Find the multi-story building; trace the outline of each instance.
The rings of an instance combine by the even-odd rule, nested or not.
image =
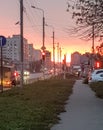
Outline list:
[[[40,61],[38,60],[42,59],[42,55],[41,50],[37,49],[34,49],[34,60],[36,61]]]
[[[33,44],[28,44],[29,50],[29,60],[28,58],[29,62],[30,62],[34,61],[34,51]]]
[[[21,52],[20,36],[21,35],[13,35],[12,37],[8,37],[7,40],[6,44],[7,45],[3,46],[3,58],[9,59],[13,62],[19,66],[20,66],[21,60],[21,53],[23,53],[23,57],[24,65],[25,69],[27,67],[28,69],[29,65],[29,60],[33,61],[35,59],[29,59],[33,57],[30,57],[30,55],[33,56],[33,45],[30,44],[29,46],[27,39],[23,38],[23,52]]]
[[[28,39],[23,38],[23,52],[21,52],[20,36],[21,35],[13,35],[12,37],[8,37],[7,40],[7,41],[5,46],[3,46],[3,50],[2,53],[3,51],[2,55],[3,53],[3,58],[8,59],[12,61],[12,63],[15,63],[18,69],[21,69],[21,53],[23,53],[23,61],[24,69],[30,69],[30,71],[33,67],[34,61],[40,61],[42,59],[42,55],[41,50],[38,50],[33,48],[33,44],[29,44],[27,40]],[[51,64],[51,53],[48,51],[46,51],[46,55],[45,66],[48,68],[50,68]]]
[[[15,61],[20,61],[20,53],[21,55],[20,48],[21,48],[20,45],[20,37],[17,35],[18,36],[14,35],[12,36],[14,37],[9,37],[8,36],[7,41],[5,46],[3,46],[3,57],[5,58],[12,59],[10,60],[14,61],[17,60]]]
[[[81,54],[79,52],[75,52],[71,54],[71,66],[78,65],[82,64],[80,63],[81,59]]]
[[[21,52],[22,54],[21,50],[20,39],[20,35],[13,35],[12,37],[8,37],[7,40],[6,44],[7,45],[3,46],[3,57],[6,58],[11,59],[13,61],[19,61],[17,62],[21,61]],[[23,53],[24,61],[28,61],[29,57],[29,53],[28,44],[27,38],[26,40],[24,37],[23,42],[24,40],[23,47],[24,45],[23,49]]]

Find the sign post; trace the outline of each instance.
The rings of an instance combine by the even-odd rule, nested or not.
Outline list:
[[[3,59],[2,52],[2,48],[6,43],[6,38],[4,36],[0,36],[0,41],[1,53],[1,71],[0,69],[1,73],[0,74],[1,78],[1,82],[0,89],[2,93],[3,91]]]

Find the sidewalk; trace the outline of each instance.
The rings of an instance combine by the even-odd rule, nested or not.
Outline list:
[[[60,120],[59,124],[55,125],[50,129],[52,130],[103,130],[103,99],[100,99],[95,97],[95,93],[87,86],[89,85],[83,84],[82,85],[82,80],[77,80],[75,84],[74,83],[73,93],[70,97],[67,103],[66,108],[66,112],[60,114]]]

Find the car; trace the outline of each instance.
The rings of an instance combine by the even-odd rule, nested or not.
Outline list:
[[[88,83],[96,82],[103,81],[103,69],[95,69],[97,70],[93,70],[92,72],[89,72],[88,79]]]
[[[30,72],[26,70],[24,70],[24,76],[29,76],[30,74]]]
[[[91,76],[89,80],[88,79],[88,83],[97,82],[103,82],[103,73],[99,73],[99,74],[94,75],[96,76]]]
[[[23,75],[25,76],[29,76],[30,74],[31,73],[27,70],[23,70]],[[21,71],[19,70],[17,70],[17,72],[21,77]]]

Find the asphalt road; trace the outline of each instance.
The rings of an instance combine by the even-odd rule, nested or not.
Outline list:
[[[61,120],[60,120],[59,124],[54,125],[51,129],[52,130],[103,130],[103,99],[100,99],[96,97],[94,92],[90,89],[88,85],[84,84],[82,84],[82,80],[77,80],[74,86],[73,90],[73,94],[72,94],[67,102],[67,105],[65,106],[66,110],[66,112],[62,113],[59,115]]]

